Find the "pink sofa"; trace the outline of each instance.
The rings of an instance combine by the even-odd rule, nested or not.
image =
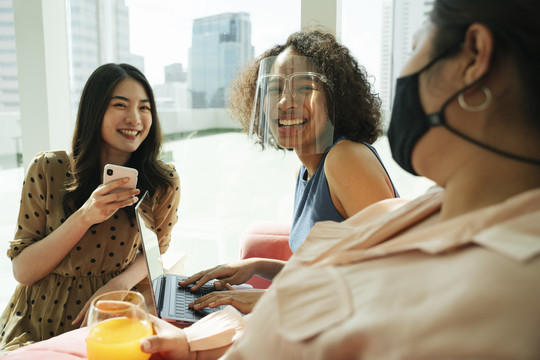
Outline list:
[[[7,360],[83,360],[87,360],[86,341],[87,327],[70,331],[47,340],[32,344],[13,351],[7,355],[0,358]],[[153,354],[149,360],[162,360],[162,357],[158,354]]]
[[[13,351],[1,358],[8,360],[27,360],[31,359],[48,360],[74,360],[87,359],[86,347],[86,343],[85,339],[87,334],[87,328],[83,328],[74,330],[52,338],[47,340],[29,345]]]
[[[251,223],[243,234],[241,240],[240,258],[243,259],[255,257],[272,258],[282,260],[288,260],[292,254],[288,241],[289,239],[290,223],[262,221]],[[266,289],[272,282],[257,276],[253,276],[247,283],[252,285],[255,288]]]

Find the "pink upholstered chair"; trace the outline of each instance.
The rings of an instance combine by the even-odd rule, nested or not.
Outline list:
[[[47,340],[28,345],[13,351],[0,358],[7,360],[68,360],[87,360],[86,339],[88,329],[84,327],[54,337]],[[153,360],[160,360],[163,358],[158,354],[153,354],[150,359]]]
[[[289,239],[290,223],[262,221],[251,223],[243,234],[241,240],[240,258],[243,259],[255,257],[269,258],[283,260],[288,260],[292,254],[288,241]],[[269,287],[272,282],[257,276],[253,276],[247,283],[253,286],[254,288],[265,289]]]
[[[50,339],[32,344],[13,351],[1,358],[8,360],[25,360],[29,359],[50,360],[82,360],[87,359],[86,348],[86,342],[87,328],[81,328],[57,336]]]

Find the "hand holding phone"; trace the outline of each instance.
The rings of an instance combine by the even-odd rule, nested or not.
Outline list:
[[[132,189],[136,188],[137,184],[138,175],[138,171],[136,169],[117,165],[111,164],[107,164],[104,168],[103,179],[103,183],[106,184],[110,182],[118,179],[128,177],[129,181],[120,187],[114,189],[110,192],[115,192]]]

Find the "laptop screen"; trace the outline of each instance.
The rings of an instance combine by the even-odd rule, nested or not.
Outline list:
[[[150,224],[153,224],[153,215],[151,211],[151,206],[149,205],[148,192],[145,192],[143,196],[135,208],[136,219],[139,230],[141,234],[141,239],[144,249],[144,256],[145,254],[149,274],[153,284],[164,275],[164,270],[160,252],[158,238],[155,232],[150,228]]]

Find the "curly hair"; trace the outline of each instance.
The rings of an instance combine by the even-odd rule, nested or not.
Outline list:
[[[311,30],[293,33],[288,38],[285,44],[275,46],[265,52],[245,67],[233,81],[231,89],[229,103],[231,113],[234,119],[240,122],[244,130],[248,131],[250,126],[254,99],[256,90],[259,67],[262,60],[271,56],[277,56],[289,48],[293,50],[300,55],[315,58],[318,62],[318,71],[328,79],[328,85],[334,104],[335,123],[334,128],[334,140],[342,136],[358,141],[362,141],[372,144],[382,134],[381,109],[381,103],[378,95],[373,92],[370,84],[367,80],[367,74],[365,68],[359,64],[346,47],[339,43],[333,35],[319,30]]]

